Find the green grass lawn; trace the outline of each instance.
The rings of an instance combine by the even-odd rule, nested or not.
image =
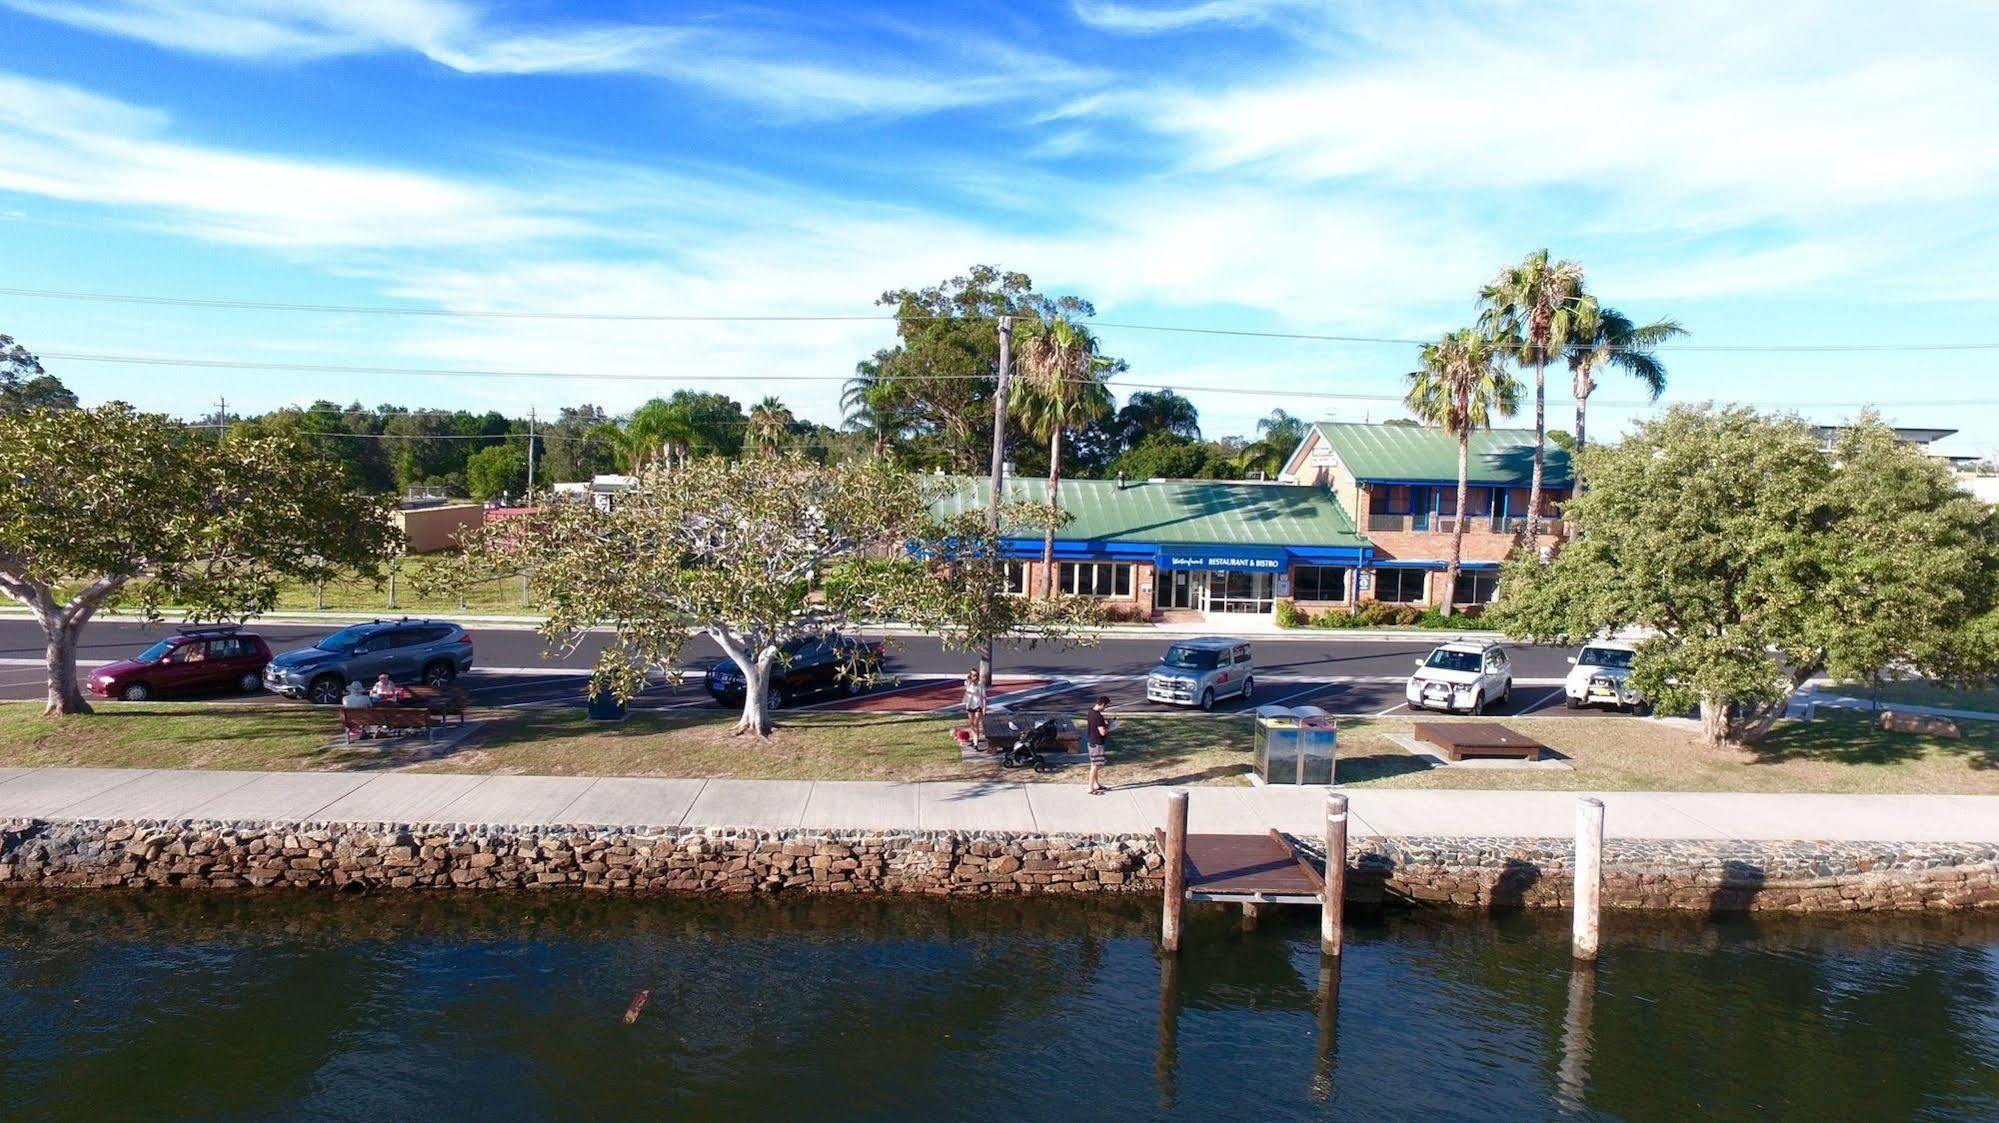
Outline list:
[[[519,615],[533,610],[523,604],[522,580],[517,576],[482,581],[459,588],[449,577],[448,555],[412,555],[400,560],[393,588],[386,578],[378,583],[351,577],[327,583],[323,588],[296,582],[282,585],[273,612],[395,613],[400,614],[463,612],[491,615]],[[172,616],[180,606],[167,605],[164,609]],[[133,600],[129,592],[122,600]]]
[[[332,711],[294,703],[100,703],[94,715],[44,719],[35,703],[0,703],[0,766],[80,766],[294,770],[396,769],[441,772],[785,779],[974,780],[1003,776],[1024,781],[1082,782],[1080,766],[1041,776],[1000,770],[990,759],[962,760],[951,737],[953,719],[928,715],[786,713],[770,741],[731,735],[734,714],[712,709],[638,710],[624,724],[593,724],[575,709],[474,711],[480,729],[463,743],[441,751],[418,743],[386,752],[369,744],[340,745]],[[1760,745],[1744,750],[1710,749],[1682,725],[1608,717],[1510,719],[1508,724],[1543,741],[1572,761],[1574,771],[1435,770],[1396,742],[1412,725],[1406,717],[1341,722],[1337,780],[1346,787],[1486,789],[1882,792],[1999,794],[1999,724],[1966,722],[1961,741],[1884,732],[1855,716],[1826,716],[1812,723],[1783,723]],[[1252,730],[1248,719],[1126,716],[1113,740],[1107,780],[1115,784],[1241,784],[1251,765]]]

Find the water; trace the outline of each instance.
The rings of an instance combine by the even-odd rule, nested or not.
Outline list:
[[[94,894],[0,897],[0,1118],[847,1118],[1063,1120],[1083,1118],[1999,1118],[1999,916],[1839,922],[1613,916],[1595,977],[1571,974],[1563,916],[1420,914],[1362,917],[1350,934],[1333,1033],[1321,1030],[1315,915],[1279,909],[1249,934],[1223,909],[1196,910],[1177,967],[1155,956],[1152,902],[766,901],[557,897],[359,898]],[[639,987],[653,994],[635,1026],[620,1018]]]

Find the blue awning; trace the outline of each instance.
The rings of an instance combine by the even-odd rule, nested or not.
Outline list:
[[[1285,547],[1233,545],[1176,546],[1162,545],[1158,549],[1155,565],[1162,570],[1203,570],[1218,571],[1283,572],[1290,563],[1290,552]]]

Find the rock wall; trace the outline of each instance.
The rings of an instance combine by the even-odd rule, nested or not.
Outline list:
[[[400,889],[566,889],[760,893],[917,893],[955,896],[1159,891],[1163,862],[1152,837],[1072,837],[996,833],[544,828],[380,824],[52,822],[0,822],[0,887],[172,887],[202,889],[258,887],[362,891]],[[1810,912],[1999,908],[1999,845],[1612,842],[1606,847],[1604,905],[1630,909]],[[1369,839],[1349,855],[1348,897],[1360,903],[1393,901],[1477,908],[1567,907],[1571,902],[1570,854],[1565,840],[1479,839]]]

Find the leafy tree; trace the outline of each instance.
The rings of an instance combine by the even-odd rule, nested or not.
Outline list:
[[[1463,542],[1467,524],[1469,445],[1472,432],[1490,427],[1493,416],[1509,417],[1517,410],[1518,382],[1498,368],[1501,358],[1494,341],[1473,329],[1460,329],[1423,348],[1420,369],[1409,374],[1405,405],[1414,416],[1455,436],[1458,444],[1458,476],[1453,534],[1441,611],[1446,618],[1454,614],[1455,592],[1462,562]]]
[[[501,495],[518,496],[526,494],[527,461],[524,449],[508,443],[481,449],[468,458],[466,466],[467,489],[472,499],[491,500]]]
[[[1564,642],[1583,641],[1605,629],[1636,625],[1656,633],[1639,645],[1632,683],[1658,707],[1671,713],[1698,706],[1709,743],[1752,743],[1781,716],[1796,688],[1820,673],[1847,680],[1910,672],[1957,683],[1984,679],[1999,666],[1999,515],[1958,490],[1947,466],[1905,445],[1871,415],[1842,433],[1829,456],[1810,427],[1796,417],[1760,415],[1749,410],[1676,407],[1611,446],[1590,446],[1581,453],[1593,485],[1571,507],[1583,533],[1547,562],[1525,552],[1509,562],[1498,616],[1510,630]]]
[[[737,456],[742,450],[748,420],[737,402],[719,393],[679,390],[667,399],[654,398],[634,412],[621,434],[626,464],[634,471],[657,458],[671,461],[700,456]]]
[[[796,420],[792,412],[775,396],[767,396],[752,407],[747,419],[748,441],[750,445],[767,451],[775,450],[788,435]]]
[[[554,424],[543,427],[537,466],[537,483],[545,487],[554,483],[587,481],[596,475],[612,473],[618,468],[624,444],[623,432],[608,421],[602,407],[587,404],[563,408]]]
[[[1117,415],[1116,426],[1120,451],[1132,450],[1152,435],[1170,435],[1186,441],[1198,441],[1201,436],[1197,409],[1190,400],[1170,390],[1153,390],[1134,392]]]
[[[998,374],[998,320],[1005,315],[1029,319],[1086,319],[1095,314],[1091,303],[1072,296],[1049,298],[1035,291],[1028,275],[979,264],[963,275],[926,288],[886,291],[877,303],[896,308],[898,344],[877,352],[868,363],[865,386],[858,390],[869,410],[884,419],[894,418],[904,426],[911,462],[974,472],[984,467],[990,449],[992,401]]]
[[[844,384],[840,404],[843,413],[842,424],[847,431],[865,433],[870,437],[874,455],[882,457],[908,437],[915,423],[915,412],[900,394],[890,393],[881,376],[878,364],[872,360],[864,360],[856,364],[856,374]]]
[[[1568,356],[1576,402],[1573,448],[1586,446],[1586,413],[1588,398],[1597,387],[1596,371],[1618,369],[1640,381],[1654,402],[1665,390],[1667,376],[1664,365],[1652,351],[1660,344],[1689,334],[1676,320],[1663,319],[1638,327],[1621,311],[1585,305],[1571,334]],[[1581,492],[1584,478],[1578,473],[1574,478],[1575,491]]]
[[[1079,425],[1111,415],[1115,402],[1103,379],[1112,362],[1099,355],[1097,341],[1086,329],[1070,320],[1059,319],[1030,322],[1020,333],[1020,376],[1012,386],[1010,406],[1024,431],[1049,443],[1049,457],[1041,597],[1052,597],[1054,588],[1054,540],[1059,499],[1064,432]]]
[[[48,680],[47,714],[89,712],[75,672],[78,634],[99,609],[123,592],[151,620],[170,599],[196,620],[242,619],[270,609],[284,580],[322,581],[349,570],[372,576],[399,543],[384,502],[327,486],[339,473],[314,443],[294,434],[251,434],[218,442],[201,439],[169,418],[115,403],[88,410],[36,410],[0,416],[0,591],[28,606],[44,631]]]
[[[1238,460],[1245,471],[1261,471],[1266,478],[1274,478],[1280,474],[1285,463],[1303,441],[1308,427],[1306,421],[1278,408],[1257,422],[1258,441],[1245,446]]]
[[[934,626],[964,612],[964,590],[950,572],[920,479],[875,458],[824,467],[790,454],[737,460],[702,458],[673,469],[657,462],[641,472],[636,488],[608,512],[587,504],[551,504],[468,535],[465,578],[484,570],[512,573],[526,567],[548,617],[541,631],[549,641],[574,645],[589,628],[607,628],[613,633],[593,672],[592,687],[627,699],[641,689],[649,672],[677,676],[680,652],[695,633],[710,636],[743,673],[748,688],[737,732],[769,735],[768,676],[789,641],[835,628],[892,618]]]
[[[1134,479],[1225,479],[1240,478],[1234,455],[1215,445],[1186,439],[1172,433],[1156,433],[1144,438],[1133,448],[1117,458],[1111,465],[1112,472]]]
[[[0,414],[18,413],[30,409],[69,409],[78,407],[78,398],[54,376],[47,374],[37,358],[11,336],[0,334]]]
[[[1535,368],[1535,441],[1526,529],[1532,542],[1540,531],[1546,438],[1545,409],[1545,369],[1548,362],[1563,351],[1582,322],[1594,315],[1595,301],[1585,294],[1583,266],[1569,259],[1551,263],[1548,249],[1529,254],[1521,263],[1506,268],[1480,292],[1480,329],[1497,340],[1518,364]]]

